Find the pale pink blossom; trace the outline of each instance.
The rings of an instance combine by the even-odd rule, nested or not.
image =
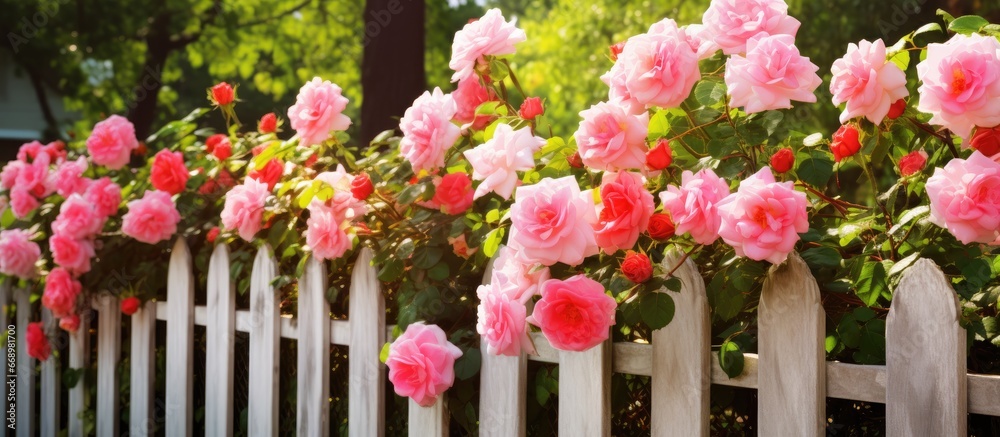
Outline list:
[[[86,190],[91,180],[83,177],[83,173],[87,170],[88,164],[85,157],[80,157],[75,161],[66,161],[58,165],[54,175],[54,185],[57,193],[62,197],[67,198],[73,194],[83,194]]]
[[[688,233],[696,243],[708,245],[714,242],[719,236],[719,229],[721,221],[717,207],[722,200],[731,193],[725,180],[721,179],[710,169],[703,169],[696,174],[685,170],[682,174],[681,187],[671,185],[659,194],[664,211],[670,215],[678,235]]]
[[[417,98],[411,107],[406,110],[400,122],[400,129],[403,133],[403,137],[400,142],[400,153],[411,165],[415,173],[421,170],[431,170],[444,167],[444,158],[448,149],[452,147],[461,134],[460,128],[451,122],[457,112],[457,106],[451,96],[443,93],[438,87],[431,92],[426,92]]]
[[[227,192],[224,207],[221,213],[221,219],[223,226],[226,230],[237,230],[240,236],[248,242],[252,241],[257,232],[263,227],[262,221],[266,203],[270,195],[267,184],[248,177],[243,184],[235,187]]]
[[[153,244],[169,239],[177,232],[177,225],[180,221],[181,217],[168,193],[160,191],[147,191],[142,198],[128,203],[128,211],[122,218],[122,232],[126,235],[144,243]]]
[[[791,101],[816,102],[815,89],[823,82],[816,72],[819,68],[806,57],[801,56],[792,36],[788,35],[775,35],[771,36],[751,38],[748,42],[746,56],[732,56],[727,61],[724,77],[731,99],[730,106],[743,107],[748,114],[767,110],[792,108]]]
[[[351,228],[350,223],[338,217],[333,209],[319,202],[314,201],[309,207],[310,216],[307,222],[306,241],[315,256],[321,260],[339,259],[353,246],[353,234],[348,232]]]
[[[957,34],[943,44],[934,43],[928,45],[926,58],[917,65],[918,78],[924,83],[918,88],[919,97],[918,110],[932,114],[931,123],[950,129],[960,137],[969,140],[974,126],[991,127],[1000,125],[1000,42],[994,37],[975,34],[967,35]]]
[[[809,230],[806,195],[794,189],[794,182],[776,182],[770,168],[764,167],[757,173],[742,181],[737,192],[718,203],[718,210],[721,218],[720,235],[726,243],[733,247],[737,256],[744,256],[754,260],[766,260],[777,265],[785,261],[789,253],[793,251],[800,234]]]
[[[525,41],[526,36],[523,30],[517,28],[514,21],[506,21],[500,10],[495,8],[487,11],[482,18],[467,24],[455,34],[452,49],[452,57],[448,67],[455,71],[452,77],[452,82],[457,82],[473,74],[477,64],[486,63],[485,56],[501,56],[515,53],[515,44]]]
[[[91,134],[86,141],[87,148],[93,162],[113,170],[121,169],[129,162],[132,151],[139,146],[134,127],[126,118],[118,115],[113,115],[95,125]]]
[[[648,132],[649,114],[631,115],[622,107],[613,103],[601,102],[580,113],[582,120],[575,135],[580,156],[584,164],[594,169],[610,171],[644,168],[648,149],[646,138]]]
[[[713,56],[720,50],[720,46],[714,41],[714,37],[705,25],[701,24],[690,24],[681,28],[689,44],[696,53],[699,60],[709,59]]]
[[[397,395],[410,398],[422,407],[432,406],[442,394],[453,385],[455,376],[454,369],[455,361],[462,356],[462,351],[448,340],[444,331],[436,325],[428,325],[419,322],[408,325],[404,332],[390,345],[386,363],[389,370],[389,378]]]
[[[596,242],[603,251],[610,254],[619,250],[632,248],[638,240],[639,235],[647,230],[650,217],[654,210],[654,200],[652,195],[645,189],[642,176],[635,173],[625,172],[614,174],[606,173],[600,189],[601,204],[598,208],[598,222],[595,226]]]
[[[799,21],[787,14],[788,7],[784,0],[712,0],[710,6],[703,15],[703,23],[707,32],[712,35],[716,44],[728,55],[744,53],[749,51],[747,44],[750,39],[761,34],[765,36],[782,34],[792,36],[796,34],[800,25]]]
[[[121,188],[107,177],[103,177],[90,183],[84,195],[85,200],[94,206],[95,212],[101,217],[107,218],[117,213],[122,201]]]
[[[583,351],[591,348],[608,339],[610,327],[615,324],[616,301],[605,293],[604,286],[580,273],[566,280],[551,279],[542,284],[542,298],[536,304],[528,321],[541,328],[543,334],[552,346],[559,350],[570,351]]]
[[[998,240],[1000,233],[1000,164],[976,151],[967,159],[952,159],[942,168],[936,168],[926,184],[927,194],[930,200],[930,221],[948,231],[964,244],[975,243],[991,243]]]
[[[476,189],[473,196],[478,199],[491,191],[508,200],[520,181],[517,172],[530,170],[535,167],[534,153],[538,152],[545,144],[545,140],[532,134],[530,127],[524,127],[516,131],[506,123],[499,123],[496,128],[493,137],[486,142],[463,153],[473,168],[473,179],[482,181]]]
[[[886,48],[883,40],[879,39],[873,42],[862,40],[858,44],[850,43],[844,57],[835,61],[831,69],[833,76],[830,86],[834,105],[847,104],[840,116],[840,122],[844,123],[853,118],[863,116],[873,123],[878,124],[886,117],[892,104],[908,95],[905,73],[895,64],[886,60]]]
[[[544,178],[538,184],[518,187],[515,194],[515,201],[511,208],[511,226],[509,244],[525,262],[550,266],[558,262],[573,266],[578,265],[587,257],[597,254],[598,248],[593,227],[597,220],[593,196],[590,190],[581,192],[574,177],[567,176],[559,179]]]
[[[10,204],[11,210],[15,218],[22,219],[26,217],[39,206],[39,201],[27,189],[20,187],[14,187],[10,193]]]
[[[83,239],[90,238],[99,233],[104,224],[104,220],[95,210],[94,205],[79,194],[73,194],[61,204],[59,213],[52,225],[52,230],[54,234],[59,234],[74,239]]]
[[[505,284],[512,284],[513,288],[503,288],[510,293],[512,299],[525,303],[540,293],[539,289],[540,285],[550,278],[550,271],[548,267],[527,263],[520,258],[515,250],[507,246],[502,246],[498,251],[493,262],[493,267],[490,280]]]
[[[698,54],[689,41],[687,35],[670,19],[665,19],[650,28],[649,32],[629,38],[611,71],[601,78],[610,85],[609,100],[625,108],[632,114],[639,114],[649,107],[657,106],[667,108],[677,107],[688,97],[694,85],[701,77],[698,62]]]
[[[300,88],[296,101],[288,110],[288,115],[291,127],[297,132],[302,146],[309,146],[324,143],[334,132],[346,130],[351,124],[350,118],[343,113],[349,101],[342,94],[342,89],[331,82],[315,77]]]
[[[35,276],[36,264],[40,257],[41,252],[37,243],[31,241],[31,235],[29,231],[20,229],[9,229],[0,231],[0,273],[24,279],[30,279]]]
[[[521,352],[534,353],[534,348],[528,335],[527,310],[525,303],[518,300],[514,297],[518,291],[517,284],[500,275],[494,277],[490,284],[479,286],[477,292],[480,303],[477,309],[478,318],[477,331],[480,335],[488,353],[494,355],[519,356]]]

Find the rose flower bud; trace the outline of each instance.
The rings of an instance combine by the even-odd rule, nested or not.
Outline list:
[[[262,134],[266,134],[275,132],[277,127],[277,119],[275,114],[272,112],[262,116],[258,123],[258,131]]]
[[[890,105],[889,111],[887,117],[894,120],[898,118],[904,113],[907,106],[905,99],[900,99]]]
[[[834,156],[836,162],[839,162],[846,158],[853,156],[861,149],[861,145],[859,141],[859,134],[856,128],[850,125],[842,125],[833,136],[830,148]]]
[[[784,148],[773,154],[770,160],[770,165],[773,171],[780,173],[785,173],[791,169],[795,160],[793,152],[790,148]]]
[[[906,155],[899,160],[898,164],[900,175],[904,177],[911,176],[921,171],[926,164],[928,156],[926,152],[922,151],[915,151]]]
[[[131,316],[137,312],[139,308],[141,303],[139,299],[135,296],[131,296],[126,298],[122,299],[120,306],[121,311],[123,314]]]
[[[365,200],[375,191],[371,180],[366,173],[360,173],[351,181],[351,192],[354,198],[360,200]]]
[[[652,276],[653,270],[650,259],[644,254],[632,251],[628,251],[621,265],[622,274],[629,280],[637,284],[645,282]]]
[[[523,102],[519,110],[519,116],[526,120],[532,120],[538,116],[544,114],[544,109],[540,97],[528,97]]]
[[[210,93],[212,102],[218,106],[225,106],[230,104],[234,101],[235,93],[232,86],[225,82],[221,82],[211,88]]]
[[[1000,126],[989,128],[978,127],[970,142],[971,147],[979,151],[985,156],[992,157],[1000,153]]]
[[[578,151],[571,155],[566,158],[570,166],[574,168],[583,168],[584,166],[582,159]]]
[[[664,213],[656,213],[651,216],[648,227],[648,232],[653,239],[662,241],[673,237],[675,233],[675,227],[669,215]]]
[[[646,166],[652,170],[661,170],[667,168],[672,162],[672,151],[669,145],[669,141],[665,139],[660,139],[652,149],[647,152],[646,159]]]

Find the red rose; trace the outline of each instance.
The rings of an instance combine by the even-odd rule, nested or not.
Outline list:
[[[441,210],[448,214],[455,215],[464,213],[473,203],[473,193],[471,180],[467,174],[461,173],[452,173],[444,176],[436,188],[435,194],[432,201],[441,206]]]
[[[899,117],[904,113],[907,106],[905,99],[899,99],[890,106],[888,114],[887,113],[888,118],[895,120]]]
[[[215,148],[224,143],[229,143],[230,141],[228,136],[224,134],[215,134],[208,137],[205,141],[205,147],[207,153],[214,153]]]
[[[210,244],[214,244],[217,238],[220,233],[220,228],[218,227],[214,227],[210,229],[206,235],[206,241]]]
[[[258,124],[258,131],[262,134],[266,134],[275,132],[277,127],[277,120],[276,115],[272,112],[262,116]]]
[[[610,53],[610,57],[612,61],[617,61],[618,57],[624,49],[625,42],[620,42],[609,47]]]
[[[182,154],[179,152],[171,152],[167,150],[162,150],[155,155],[153,164],[150,175],[150,180],[155,189],[175,195],[183,192],[189,177],[188,169],[185,166]]]
[[[578,152],[574,152],[573,154],[567,157],[568,164],[574,168],[583,168],[584,166],[582,159]]]
[[[790,148],[784,148],[773,154],[770,160],[770,165],[773,170],[778,173],[785,173],[791,169],[795,160],[793,152]]]
[[[120,305],[121,312],[126,315],[130,316],[136,313],[140,306],[141,302],[137,297],[131,296],[121,300]]]
[[[538,116],[544,114],[544,109],[540,97],[528,97],[523,102],[519,110],[520,117],[527,120],[532,120]]]
[[[234,90],[232,86],[225,82],[221,82],[211,88],[211,99],[217,106],[225,106],[231,104],[234,99]]]
[[[372,182],[366,173],[361,173],[352,180],[351,187],[351,192],[354,198],[361,200],[365,200],[374,192],[374,188]]]
[[[284,165],[280,160],[273,158],[261,169],[256,169],[250,172],[249,177],[253,179],[267,184],[269,190],[273,190],[275,186],[282,176],[284,169]]]
[[[667,168],[672,162],[672,151],[669,145],[669,141],[665,139],[660,139],[652,149],[647,152],[646,159],[646,163],[647,167],[653,170],[661,170]]]
[[[80,316],[74,314],[59,319],[59,324],[60,328],[68,332],[76,332],[80,325]]]
[[[215,148],[212,153],[218,160],[223,161],[227,159],[232,156],[232,148],[231,144],[228,140],[218,144]]]
[[[669,215],[664,213],[657,213],[652,215],[649,222],[648,231],[652,238],[658,240],[666,240],[672,237],[675,233],[675,227]]]
[[[51,349],[49,342],[44,332],[43,326],[41,322],[28,323],[26,335],[26,341],[28,349],[28,355],[41,361],[45,361],[49,356]]]
[[[228,190],[236,185],[236,181],[228,171],[224,170],[219,172],[216,181],[221,189]]]
[[[132,155],[139,156],[144,156],[148,153],[148,149],[145,143],[140,141],[137,145],[139,146],[132,150]]]
[[[902,177],[907,177],[919,172],[923,169],[927,161],[928,155],[923,151],[914,151],[901,158],[898,163],[899,171]]]
[[[971,147],[979,151],[984,155],[988,157],[994,156],[1000,152],[1000,126],[989,128],[977,127],[975,133],[970,141]]]
[[[650,259],[644,254],[632,251],[628,251],[621,265],[621,270],[624,276],[632,282],[637,284],[645,282],[652,276],[653,270]]]
[[[840,162],[845,158],[851,157],[859,151],[861,147],[859,140],[859,134],[856,128],[850,125],[842,125],[833,136],[830,148],[834,156],[836,162]]]

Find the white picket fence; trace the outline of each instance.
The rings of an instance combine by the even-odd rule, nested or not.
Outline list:
[[[515,357],[482,356],[480,429],[482,436],[524,436],[525,428],[526,364],[532,360],[559,364],[559,434],[569,436],[611,436],[610,380],[612,372],[652,376],[650,415],[653,436],[707,436],[709,432],[709,390],[711,383],[759,390],[758,425],[760,435],[824,436],[826,397],[886,403],[888,436],[937,436],[966,435],[966,413],[1000,416],[1000,376],[966,374],[966,335],[958,323],[958,300],[947,279],[933,263],[922,259],[907,270],[896,291],[886,327],[887,366],[845,364],[824,361],[825,317],[817,284],[803,261],[794,254],[786,264],[773,268],[765,282],[759,309],[759,354],[744,354],[745,370],[737,378],[727,378],[711,352],[709,312],[703,280],[690,259],[676,273],[683,283],[681,292],[673,294],[677,307],[673,322],[653,335],[652,344],[607,343],[582,353],[555,351],[540,334],[533,336],[539,355]],[[205,435],[233,435],[234,331],[250,333],[248,428],[250,436],[278,434],[279,339],[298,340],[297,423],[299,435],[329,435],[329,344],[349,346],[349,436],[384,436],[385,369],[377,357],[387,333],[384,304],[370,250],[362,250],[353,273],[350,294],[349,320],[331,320],[325,296],[325,266],[310,260],[300,283],[298,319],[280,316],[272,280],[278,272],[269,248],[259,250],[252,271],[249,311],[236,310],[227,246],[216,246],[209,265],[207,306],[195,306],[191,254],[183,241],[176,242],[170,259],[167,302],[149,302],[131,318],[130,425],[120,431],[116,364],[120,361],[120,313],[116,299],[106,295],[94,303],[98,316],[96,435],[145,435],[162,426],[169,437],[192,434],[193,326],[206,326],[207,339]],[[77,413],[87,408],[82,383],[65,394],[59,381],[61,371],[52,359],[41,366],[38,406],[32,397],[36,363],[24,354],[17,354],[17,436],[58,436],[57,419],[67,414],[70,437],[85,432]],[[447,436],[449,415],[442,401],[429,409],[409,404],[409,433],[415,436]],[[165,405],[153,405],[155,320],[167,321]],[[0,288],[0,298],[6,306],[12,296],[17,305],[17,350],[23,350],[23,333],[32,308],[27,292]],[[83,330],[68,342],[70,366],[79,368],[89,361]],[[68,396],[69,411],[58,411],[62,395]],[[670,254],[664,264],[673,266],[682,257]]]

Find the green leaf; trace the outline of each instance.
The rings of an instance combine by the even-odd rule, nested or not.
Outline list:
[[[832,248],[823,246],[824,247],[815,247],[807,249],[801,253],[801,257],[806,261],[808,265],[818,267],[839,267],[843,258],[838,251]]]
[[[910,56],[909,51],[904,50],[891,54],[889,61],[893,63],[898,66],[901,70],[906,71],[909,65],[910,61]]]
[[[694,94],[697,102],[705,106],[713,106],[719,103],[724,97],[726,93],[726,87],[722,82],[715,80],[702,80],[696,85]]]
[[[738,376],[742,373],[744,366],[744,358],[742,349],[738,343],[727,340],[721,346],[718,353],[720,367],[726,373],[729,378],[734,378]]]
[[[434,246],[423,246],[414,251],[413,262],[413,266],[418,269],[429,269],[439,262],[443,256],[444,252],[442,248]]]
[[[505,232],[504,228],[498,228],[489,232],[486,237],[485,241],[483,244],[483,249],[484,255],[488,258],[493,256],[499,248],[504,236]]]
[[[977,32],[984,27],[990,24],[989,21],[982,17],[973,15],[967,15],[954,19],[948,26],[948,30],[956,33],[968,35]]]
[[[939,32],[944,31],[939,23],[929,23],[924,25],[919,28],[914,32],[914,36],[930,32]]]
[[[664,293],[653,292],[646,294],[639,299],[639,303],[643,322],[653,330],[659,329],[665,327],[673,318],[675,311],[675,305],[673,300],[668,294]]]
[[[64,387],[68,390],[74,389],[82,377],[85,369],[71,368],[67,367],[63,372],[62,378]]]
[[[438,281],[442,281],[446,279],[450,276],[450,269],[447,263],[443,262],[439,262],[431,268],[428,272],[428,276],[432,279]]]
[[[404,262],[398,258],[393,257],[384,262],[378,273],[378,279],[383,282],[394,282],[400,278],[404,270]]]
[[[481,365],[481,353],[479,349],[468,349],[463,354],[455,363],[454,369],[456,377],[461,380],[466,380],[474,376],[479,372]]]
[[[381,349],[379,356],[380,362],[385,363],[386,363],[389,354],[391,343],[386,342]]]
[[[976,289],[981,288],[989,282],[993,274],[992,263],[988,260],[984,258],[976,258],[970,262],[964,263],[961,267],[962,274],[969,285]]]
[[[667,111],[656,111],[650,119],[648,127],[648,134],[647,138],[651,140],[655,140],[667,136],[670,130],[670,125],[667,119]]]
[[[798,166],[796,173],[800,180],[816,187],[825,187],[828,183],[830,178],[833,173],[833,161],[821,154],[814,154],[813,156],[802,161]]]
[[[887,292],[887,273],[883,264],[879,262],[868,262],[863,265],[861,272],[860,277],[856,283],[856,294],[869,306],[874,305],[883,292]]]

